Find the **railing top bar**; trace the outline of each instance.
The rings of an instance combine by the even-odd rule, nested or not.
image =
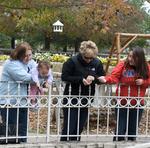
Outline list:
[[[16,83],[20,83],[29,84],[29,82],[25,81],[0,81],[0,83],[10,83],[8,84],[13,83],[11,84]]]

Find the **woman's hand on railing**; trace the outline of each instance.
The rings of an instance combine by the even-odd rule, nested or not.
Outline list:
[[[84,85],[89,85],[95,80],[94,76],[88,75],[86,79],[84,77],[83,82]]]
[[[86,86],[91,84],[92,82],[93,81],[88,81],[88,80],[84,78],[83,80],[83,84]]]
[[[86,79],[86,80],[90,82],[95,80],[94,76],[88,75]]]

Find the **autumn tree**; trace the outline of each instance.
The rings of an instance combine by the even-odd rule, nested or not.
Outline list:
[[[136,32],[140,29],[136,26],[142,18],[142,15],[139,14],[136,8],[127,1],[119,0],[75,0],[77,1],[71,0],[31,0],[33,1],[25,0],[13,0],[9,1],[4,1],[0,3],[0,7],[3,8],[1,15],[7,14],[14,14],[9,16],[9,22],[12,18],[12,25],[14,22],[13,28],[15,29],[10,29],[16,35],[23,35],[26,37],[31,38],[39,36],[39,38],[45,41],[45,48],[48,49],[50,48],[50,42],[54,43],[58,36],[61,40],[64,45],[69,44],[73,46],[74,45],[77,52],[77,50],[79,45],[82,40],[93,40],[101,46],[107,46],[111,44],[111,40],[114,32],[119,31],[129,32],[133,31]],[[58,19],[64,23],[64,32],[58,35],[54,34],[52,28],[52,24]],[[0,22],[4,24],[0,26],[3,28],[5,21],[1,18]],[[5,31],[2,32],[6,33],[10,33],[6,31],[11,27],[6,27]]]

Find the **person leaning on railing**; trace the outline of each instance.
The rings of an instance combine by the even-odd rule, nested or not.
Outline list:
[[[95,43],[91,41],[83,41],[80,46],[79,53],[77,56],[74,56],[66,61],[63,66],[62,71],[62,76],[61,74],[62,81],[66,81],[66,86],[64,91],[64,95],[70,95],[75,98],[71,101],[73,105],[76,101],[78,103],[78,96],[82,96],[87,96],[84,99],[81,97],[82,99],[82,104],[79,103],[80,105],[85,104],[88,102],[88,95],[89,96],[93,96],[95,92],[95,83],[100,83],[97,79],[97,77],[106,75],[103,69],[103,66],[100,60],[96,58],[96,57],[98,53],[98,49]],[[86,107],[80,107],[76,106],[78,107],[63,108],[64,117],[64,121],[62,133],[61,141],[70,141],[68,140],[80,141],[80,135],[87,120],[88,112],[88,108]],[[65,105],[68,98],[64,98],[64,103]],[[69,92],[70,90],[70,86],[71,88],[71,92]]]
[[[51,85],[53,80],[53,76],[51,71],[50,64],[46,61],[42,60],[44,61],[39,61],[38,65],[34,68],[32,68],[31,72],[31,76],[34,83],[30,85],[30,89],[31,101],[32,106],[37,106],[35,105],[37,102],[36,97],[34,96],[39,95],[44,95],[47,90],[49,87],[49,85]],[[44,89],[47,88],[46,90]]]
[[[105,83],[124,83],[119,85],[118,86],[116,92],[117,97],[118,96],[125,96],[119,100],[118,99],[119,103],[118,108],[117,106],[115,110],[116,116],[116,131],[115,133],[116,135],[113,140],[116,141],[121,141],[126,139],[127,136],[127,140],[135,141],[136,139],[136,132],[142,115],[143,109],[140,108],[140,106],[144,105],[144,99],[139,97],[144,97],[145,95],[146,89],[150,83],[150,67],[148,63],[146,62],[145,55],[143,49],[139,47],[135,47],[130,50],[127,59],[124,61],[120,61],[116,67],[115,67],[110,75],[103,77],[103,76],[98,78],[100,82]],[[129,98],[131,97],[138,97],[136,98]],[[139,101],[140,103],[137,102]]]
[[[0,136],[5,137],[8,133],[8,136],[15,136],[18,134],[20,138],[10,139],[6,140],[6,137],[4,140],[0,140],[0,143],[15,143],[26,142],[26,137],[22,138],[20,136],[26,136],[27,134],[27,108],[20,107],[23,102],[20,100],[25,101],[22,97],[27,95],[27,84],[23,83],[17,83],[16,81],[24,82],[26,81],[30,82],[31,80],[31,74],[28,73],[28,65],[27,65],[30,59],[30,55],[32,50],[31,46],[27,43],[20,43],[13,51],[10,56],[10,59],[6,61],[3,67],[2,75],[1,77],[1,81],[5,81],[5,83],[0,82],[0,94],[1,96],[0,101],[0,105],[4,105],[8,106],[11,104],[15,106],[16,106],[20,105],[19,112],[16,107],[10,108],[0,108],[0,112],[2,119],[2,125],[5,127],[0,127],[4,129],[4,133],[0,132]],[[15,96],[13,99],[13,95],[17,95],[19,99],[17,100]],[[9,96],[9,98],[4,98],[5,96]],[[18,133],[17,133],[16,132],[18,128]]]

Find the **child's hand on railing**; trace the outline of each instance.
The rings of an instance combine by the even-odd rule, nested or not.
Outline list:
[[[37,81],[36,85],[39,89],[40,87],[40,83],[38,82]]]
[[[31,98],[31,103],[33,107],[37,102],[36,98]]]
[[[135,80],[137,86],[138,85],[142,85],[143,83],[143,79],[140,78]]]
[[[48,82],[44,82],[46,83],[44,84],[46,88],[49,88],[49,83]]]

